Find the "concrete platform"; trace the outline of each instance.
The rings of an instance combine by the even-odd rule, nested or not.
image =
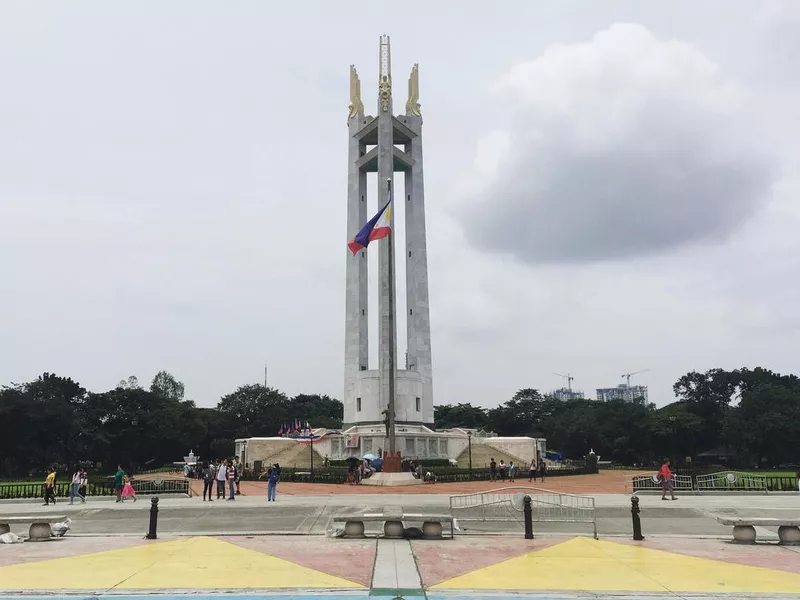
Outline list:
[[[420,479],[415,478],[412,473],[408,472],[390,473],[379,472],[374,474],[370,477],[362,480],[360,485],[369,486],[387,486],[394,487],[422,485],[424,482]]]

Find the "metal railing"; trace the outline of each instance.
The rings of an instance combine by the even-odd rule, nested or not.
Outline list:
[[[23,499],[44,498],[44,484],[40,482],[20,482],[18,483],[0,483],[0,500],[5,499]],[[85,490],[88,496],[109,496],[114,494],[113,482],[90,482]],[[54,495],[58,498],[65,498],[69,496],[70,490],[70,484],[65,482],[57,482],[54,487]]]
[[[191,497],[191,492],[190,479],[132,479],[131,484],[137,494],[145,495],[152,494],[184,494]]]
[[[709,491],[723,491],[756,492],[768,493],[768,484],[766,476],[734,471],[726,471],[696,476],[697,488],[698,492]]]
[[[657,472],[637,475],[632,477],[632,492],[651,491],[662,491],[662,484],[658,477]],[[688,491],[693,491],[692,477],[688,475],[679,475],[673,474],[673,486],[675,490]]]
[[[587,523],[592,525],[594,538],[598,538],[594,497],[572,495],[538,488],[523,486],[514,486],[483,492],[450,496],[449,502],[451,514],[461,521],[485,521],[523,522],[524,496],[530,496],[532,505],[533,522]]]

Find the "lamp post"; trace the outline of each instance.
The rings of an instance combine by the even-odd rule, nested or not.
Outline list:
[[[472,431],[468,429],[467,433],[468,439],[468,445],[469,467],[469,478],[471,482],[473,478],[472,467],[472,462],[471,443]]]
[[[313,479],[313,471],[314,467],[313,462],[313,430],[309,427],[308,433],[309,437],[310,459],[310,475],[309,480]]]
[[[676,443],[676,425],[677,417],[678,416],[674,415],[669,416],[669,420],[671,424],[672,434],[672,458],[674,462],[677,458]]]

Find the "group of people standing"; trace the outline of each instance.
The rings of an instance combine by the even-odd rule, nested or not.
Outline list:
[[[502,481],[514,482],[516,477],[517,468],[511,460],[507,466],[501,458],[499,465],[494,458],[491,458],[489,467],[490,471],[490,479],[495,482],[499,476]],[[530,461],[528,472],[529,474],[529,482],[533,482],[537,481],[537,477],[541,478],[541,482],[545,480],[547,469],[546,463],[541,459],[537,462],[535,458]]]
[[[219,465],[214,465],[213,461],[207,461],[203,463],[201,472],[204,483],[203,500],[213,501],[212,497],[213,485],[216,480],[217,486],[217,499],[234,501],[237,494],[240,494],[240,482],[243,469],[239,456],[235,456],[234,459],[223,459]],[[226,485],[230,489],[226,498]]]

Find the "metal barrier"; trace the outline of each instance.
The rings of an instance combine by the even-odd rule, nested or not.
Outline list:
[[[597,529],[594,497],[571,495],[532,487],[516,486],[501,488],[485,492],[450,496],[449,502],[451,514],[462,521],[501,521],[523,523],[524,498],[527,494],[531,498],[533,522],[587,523],[593,525],[593,535],[597,539]]]
[[[698,475],[696,478],[698,492],[709,491],[736,491],[759,492],[768,493],[767,476],[731,471],[727,471],[703,475]]]
[[[632,477],[632,491],[635,493],[645,491],[662,491],[662,486],[657,473],[649,473],[637,475]],[[675,490],[688,491],[693,491],[692,477],[689,475],[677,475],[673,474],[673,485]]]
[[[137,494],[145,495],[152,494],[184,494],[191,497],[190,481],[187,479],[132,479],[131,484]]]

